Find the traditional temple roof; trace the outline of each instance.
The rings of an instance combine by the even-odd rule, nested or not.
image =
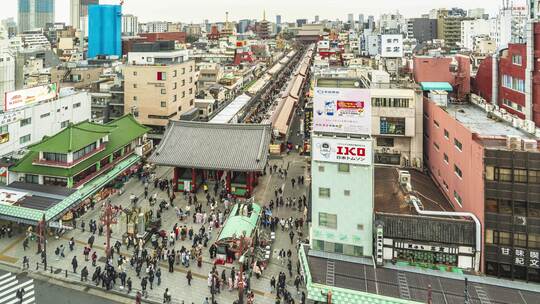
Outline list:
[[[132,141],[148,132],[149,128],[138,123],[130,113],[104,125],[101,125],[89,122],[83,122],[79,124],[70,126],[53,136],[45,139],[31,147],[29,152],[14,166],[10,168],[10,171],[15,172],[35,174],[51,176],[66,177],[73,176],[109,155]],[[70,168],[43,166],[34,163],[40,151],[48,152],[63,153],[73,152],[94,142],[109,134],[109,140],[105,145],[105,149],[89,157]]]
[[[241,124],[223,124],[181,121],[170,121],[163,140],[148,161],[161,165],[188,168],[195,168],[215,170],[252,171],[262,171],[267,163],[269,146],[271,134],[271,125]]]

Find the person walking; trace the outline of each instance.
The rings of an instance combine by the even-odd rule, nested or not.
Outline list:
[[[193,277],[192,278],[192,274],[191,270],[188,270],[186,277],[188,282],[188,285],[191,286],[191,281]]]
[[[147,281],[148,283],[147,277],[143,277],[141,281],[141,286],[142,292],[145,297],[147,297],[147,290],[146,292],[147,285]]]
[[[18,289],[16,293],[16,296],[19,301],[19,303],[23,303],[23,298],[25,293],[26,293],[25,289],[21,287],[21,288]]]
[[[157,285],[160,286],[161,282],[161,272],[160,268],[158,268],[155,274],[155,275],[157,279]]]
[[[86,281],[87,281],[88,275],[88,270],[86,265],[81,271],[81,282]]]
[[[129,294],[131,292],[132,288],[132,281],[130,277],[129,276],[126,283],[127,287],[127,293]]]
[[[272,276],[270,281],[271,293],[275,291],[276,287],[276,281],[275,276]]]
[[[78,262],[77,261],[76,256],[74,256],[71,262],[73,268],[73,272],[76,273],[77,273],[76,271],[78,266]]]

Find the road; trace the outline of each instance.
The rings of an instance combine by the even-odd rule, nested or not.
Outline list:
[[[86,289],[78,290],[64,287],[44,281],[38,280],[34,280],[34,294],[36,299],[34,303],[45,304],[92,304],[96,303],[105,304],[114,304],[119,303],[97,296],[97,295],[88,293]],[[30,278],[24,274],[17,275],[18,281],[22,283],[30,280]],[[8,272],[0,269],[0,277],[8,273]],[[1,297],[0,302],[2,302]]]

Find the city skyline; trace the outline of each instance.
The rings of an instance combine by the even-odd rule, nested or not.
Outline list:
[[[384,13],[390,13],[398,11],[406,17],[418,17],[432,9],[442,7],[458,7],[466,9],[483,8],[491,15],[495,13],[501,5],[501,1],[487,0],[481,0],[473,2],[462,0],[445,1],[441,0],[428,1],[422,0],[413,0],[400,4],[399,10],[395,10],[395,6],[391,5],[394,0],[380,0],[376,4],[360,3],[343,7],[344,1],[340,0],[321,1],[317,4],[303,0],[292,2],[281,0],[274,1],[269,5],[258,0],[240,4],[236,1],[225,1],[205,0],[187,4],[169,0],[160,0],[160,4],[166,4],[167,10],[148,10],[146,0],[125,0],[123,11],[126,14],[133,14],[139,17],[140,22],[157,21],[161,20],[168,21],[190,23],[200,23],[207,18],[211,23],[225,20],[225,11],[229,11],[229,20],[252,19],[262,19],[263,11],[266,11],[267,20],[275,21],[275,15],[281,15],[283,22],[292,22],[300,18],[306,18],[311,22],[316,14],[322,19],[333,20],[337,19],[346,20],[349,13],[353,13],[356,19],[359,14],[379,16]],[[70,23],[69,10],[70,0],[56,0],[56,22],[63,22]],[[0,13],[0,19],[12,17],[17,18],[17,1],[11,0],[4,4],[4,8]],[[101,0],[101,4],[117,4],[120,0]],[[524,0],[514,2],[516,6],[526,5]]]

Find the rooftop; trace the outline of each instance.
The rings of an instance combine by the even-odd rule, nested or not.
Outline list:
[[[194,168],[216,170],[255,171],[262,171],[267,162],[271,131],[271,125],[239,124],[225,124],[179,121],[170,121],[161,144],[149,159],[149,161],[160,165],[187,168]]]
[[[407,194],[402,191],[399,182],[399,174],[397,168],[383,167],[375,167],[375,194],[374,203],[376,212],[417,215],[416,211],[407,204]],[[415,170],[409,170],[411,177],[411,185],[413,189],[422,201],[425,210],[438,211],[454,211],[450,203],[428,175]]]
[[[514,127],[508,123],[499,121],[489,118],[487,112],[472,104],[457,104],[449,103],[446,110],[452,117],[472,132],[484,137],[507,136],[518,136],[525,139],[536,139],[536,137]]]
[[[359,292],[368,292],[381,300],[373,303],[405,303],[404,301],[416,301],[424,304],[428,298],[429,286],[431,286],[432,303],[464,304],[464,293],[465,289],[464,276],[438,271],[426,272],[416,269],[411,269],[399,266],[375,267],[366,264],[340,260],[309,250],[306,255],[309,268],[309,274],[313,283],[327,286],[327,261],[333,261],[335,269],[332,288],[342,288],[350,290],[351,297]],[[517,283],[499,279],[468,276],[469,280],[468,290],[470,303],[483,303],[486,298],[491,300],[491,303],[517,303],[521,304],[536,303],[539,296],[538,292],[526,290],[526,286],[532,284]],[[396,298],[394,302],[385,301],[381,299],[386,296]],[[403,290],[407,290],[408,297],[403,296]],[[534,290],[534,285],[529,288]]]
[[[135,139],[147,133],[150,129],[141,125],[134,119],[132,115],[128,114],[123,116],[104,125],[87,122],[86,121],[76,125],[77,130],[70,130],[76,126],[69,127],[49,138],[45,138],[40,142],[30,147],[29,152],[14,166],[9,170],[14,172],[29,173],[51,176],[68,177],[75,175],[100,160],[104,157],[111,154],[120,148],[126,145]],[[84,146],[108,134],[110,138],[104,149],[81,161],[72,167],[66,168],[35,165],[33,162],[38,156],[39,151],[57,152],[64,151],[69,147],[68,141],[72,140],[71,147],[72,151],[76,151],[75,147]],[[78,138],[73,134],[80,134],[82,138]],[[103,133],[106,129],[108,133]],[[91,134],[95,131],[95,135]]]

